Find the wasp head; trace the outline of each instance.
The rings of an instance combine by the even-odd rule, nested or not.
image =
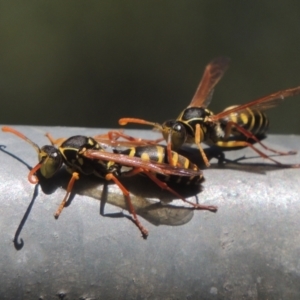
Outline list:
[[[172,150],[173,149],[177,149],[181,147],[185,142],[187,138],[187,135],[186,130],[184,124],[182,124],[182,122],[174,120],[168,120],[162,124],[162,132],[163,136],[166,141],[171,143]]]
[[[43,177],[48,178],[52,177],[61,167],[63,162],[61,154],[58,149],[53,146],[47,145],[41,148],[38,153],[38,157],[40,166],[40,171]]]

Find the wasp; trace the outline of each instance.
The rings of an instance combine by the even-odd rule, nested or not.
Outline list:
[[[145,174],[158,185],[172,193],[177,197],[190,204],[196,209],[200,209],[209,210],[215,212],[218,207],[195,204],[185,199],[167,185],[168,180],[177,180],[177,182],[183,181],[182,177],[188,177],[184,184],[195,184],[203,181],[203,176],[201,170],[195,165],[191,163],[188,159],[173,152],[173,160],[177,162],[176,167],[164,162],[164,148],[160,146],[150,146],[135,148],[124,150],[119,153],[112,153],[104,150],[94,138],[79,135],[71,137],[67,139],[59,139],[55,140],[50,134],[46,134],[52,145],[46,145],[41,148],[21,133],[14,129],[9,127],[2,127],[2,131],[12,133],[24,140],[34,147],[38,154],[38,164],[29,172],[28,177],[29,182],[34,184],[38,183],[38,179],[35,173],[39,170],[43,177],[48,178],[53,177],[64,164],[72,175],[66,190],[66,194],[54,215],[56,219],[58,218],[68,200],[74,185],[75,181],[79,179],[79,174],[89,175],[93,174],[106,180],[114,182],[121,190],[126,200],[129,212],[132,214],[134,222],[141,232],[144,238],[148,236],[148,231],[140,222],[132,205],[129,191],[124,187],[118,178],[122,176],[132,176],[138,174]],[[127,167],[125,171],[121,168]],[[59,144],[58,148],[54,145]]]
[[[270,148],[264,145],[261,141],[265,136],[269,122],[267,117],[264,111],[279,104],[287,97],[298,95],[300,92],[300,86],[294,88],[282,90],[247,103],[245,104],[232,106],[217,114],[215,114],[207,108],[211,101],[214,88],[222,77],[229,66],[230,59],[225,57],[218,57],[211,61],[206,67],[199,85],[188,107],[183,110],[176,119],[169,120],[161,124],[156,123],[134,118],[123,118],[119,120],[119,125],[125,125],[128,123],[135,123],[149,125],[162,132],[164,138],[168,144],[168,152],[171,148],[176,151],[185,143],[197,145],[206,165],[209,166],[208,160],[202,148],[201,143],[203,142],[209,145],[214,145],[223,149],[228,149],[250,147],[262,157],[270,160],[279,165],[283,165],[255,147],[253,143],[259,143],[264,149],[280,155],[288,155],[295,154],[295,151],[281,152]],[[299,165],[292,165],[292,167],[299,167]]]

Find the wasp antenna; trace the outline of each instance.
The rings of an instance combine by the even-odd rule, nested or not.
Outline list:
[[[32,168],[28,175],[28,181],[33,184],[37,184],[38,183],[38,179],[36,175],[34,174],[41,168],[42,164],[40,163],[39,163],[33,168]]]
[[[16,130],[10,127],[6,126],[4,126],[3,128],[2,126],[2,131],[5,132],[9,132],[14,134],[24,140],[30,144],[36,149],[37,153],[40,153],[41,150],[40,150],[39,146],[32,141],[24,135]]]
[[[141,124],[146,125],[152,126],[161,130],[162,128],[162,127],[159,123],[151,122],[142,119],[134,118],[123,118],[119,119],[119,125],[123,126],[128,124],[129,123]]]

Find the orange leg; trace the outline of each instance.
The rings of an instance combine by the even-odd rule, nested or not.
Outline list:
[[[207,168],[208,167],[210,166],[210,164],[204,151],[202,147],[201,146],[200,135],[201,137],[200,130],[200,124],[196,124],[195,137],[195,143],[197,146],[200,152],[204,162]]]
[[[77,172],[73,172],[72,176],[68,184],[66,194],[64,198],[58,208],[55,214],[54,215],[55,218],[57,219],[61,213],[68,199],[74,185],[75,181],[79,179],[79,174]]]
[[[133,219],[135,223],[140,230],[144,238],[146,238],[148,235],[148,230],[145,228],[143,226],[140,222],[137,216],[134,208],[132,204],[129,192],[121,183],[112,173],[110,173],[105,176],[105,179],[109,181],[110,180],[114,181],[114,183],[118,185],[118,186],[122,192],[126,200],[129,210],[129,212],[133,215]]]
[[[98,135],[94,137],[97,141],[98,138],[101,142],[101,139],[109,139],[112,143],[114,142],[119,143],[117,142],[119,138],[122,138],[132,143],[132,144],[143,145],[156,144],[164,140],[163,138],[153,140],[149,140],[140,138],[136,138],[125,134],[121,131],[110,131],[107,133],[102,135]]]
[[[171,146],[171,135],[169,132],[168,138],[166,152],[167,150],[167,155],[168,161],[171,166],[175,166],[175,164],[173,160],[173,158]]]
[[[212,212],[216,212],[218,208],[216,207],[218,206],[208,206],[204,205],[196,204],[187,200],[171,188],[164,182],[160,180],[154,175],[150,172],[141,168],[136,168],[130,171],[131,172],[126,173],[126,176],[132,176],[140,173],[144,173],[146,175],[161,188],[168,191],[174,195],[178,198],[182,200],[182,201],[191,205],[196,209],[203,210],[208,210]]]
[[[293,151],[285,152],[281,152],[270,148],[266,146],[259,140],[250,132],[246,130],[245,129],[234,122],[228,122],[225,129],[226,135],[227,136],[229,135],[232,127],[234,127],[249,139],[252,139],[259,144],[265,149],[274,153],[281,155],[293,155],[297,153],[298,152]],[[221,141],[215,144],[221,147],[250,147],[262,157],[266,159],[268,159],[281,166],[285,167],[287,166],[273,159],[269,156],[259,150],[250,143],[245,141],[227,141],[229,142],[223,141],[225,142]],[[293,164],[295,165],[291,165],[291,167],[299,168],[300,166],[299,164]]]
[[[289,165],[283,164],[273,159],[272,158],[256,148],[250,143],[243,141],[231,141],[229,142],[217,142],[216,145],[220,147],[249,147],[255,151],[257,153],[263,158],[270,160],[278,165],[278,166],[285,167],[299,168],[300,166],[299,164],[295,164]]]
[[[293,151],[283,152],[270,148],[265,145],[250,132],[234,122],[231,121],[226,124],[225,135],[226,137],[230,135],[231,129],[233,126],[245,136],[250,139],[253,139],[256,143],[260,144],[263,148],[274,153],[281,155],[292,155],[297,154],[297,151]]]
[[[95,139],[100,139],[98,140],[104,139],[108,139],[114,141],[118,139],[119,133],[122,134],[122,133],[121,129],[120,131],[110,130],[112,131],[108,131],[107,133],[94,136]],[[115,136],[116,134],[116,138]]]
[[[167,190],[177,197],[178,198],[182,200],[182,201],[191,205],[196,209],[203,210],[208,210],[212,212],[216,212],[218,208],[216,207],[218,206],[211,206],[196,204],[187,200],[184,198],[182,196],[172,189],[164,182],[155,177],[154,175],[149,172],[144,171],[144,175],[145,174],[160,187],[163,189]]]
[[[111,131],[107,133],[109,134],[108,135],[111,140],[115,140],[121,137],[129,141],[134,142],[140,143],[143,144],[143,143],[150,144],[156,144],[164,140],[163,138],[153,140],[149,140],[140,138],[137,138],[127,135],[120,131]]]

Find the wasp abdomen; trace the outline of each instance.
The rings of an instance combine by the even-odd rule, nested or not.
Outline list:
[[[166,147],[162,146],[158,146],[150,145],[152,146],[147,146],[133,147],[129,149],[123,151],[120,153],[128,155],[132,157],[138,157],[147,162],[150,161],[167,164],[172,164],[175,166],[186,169],[197,171],[200,169],[187,158],[181,155],[174,151],[172,151],[172,162],[169,162],[167,151]],[[163,181],[169,181],[174,183],[185,184],[185,185],[192,184],[197,184],[203,181],[203,178],[202,174],[198,176],[186,177],[174,175],[168,175],[156,174],[157,177]]]
[[[243,111],[238,113],[230,113],[227,117],[220,120],[221,124],[225,128],[227,123],[230,121],[236,123],[257,137],[263,137],[267,131],[269,126],[269,122],[268,118],[265,113],[259,110],[247,108]],[[236,136],[245,136],[239,131],[238,131],[233,127],[231,133]],[[230,106],[223,111],[225,111],[233,108],[237,106]]]

